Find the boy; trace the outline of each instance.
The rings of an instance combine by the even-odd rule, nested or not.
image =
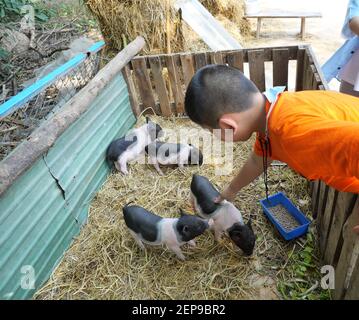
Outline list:
[[[284,92],[285,87],[275,87],[262,94],[254,84],[237,69],[223,65],[209,65],[199,70],[192,79],[187,89],[185,100],[185,109],[191,120],[207,129],[221,129],[221,139],[225,139],[224,130],[231,129],[233,133],[233,141],[247,141],[255,131],[257,136],[253,151],[237,175],[223,192],[219,200],[225,199],[232,201],[237,193],[244,187],[257,178],[274,159],[287,163],[290,167],[310,180],[320,179],[329,185],[341,191],[359,193],[359,99],[345,94],[329,91],[318,91]]]

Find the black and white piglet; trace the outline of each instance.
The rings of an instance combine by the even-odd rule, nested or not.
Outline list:
[[[223,232],[225,232],[240,249],[247,255],[252,255],[255,244],[255,236],[251,224],[251,220],[249,220],[247,224],[244,224],[242,216],[239,210],[230,202],[225,200],[220,203],[215,203],[215,199],[220,196],[220,194],[207,178],[199,175],[193,175],[191,186],[191,200],[197,213],[202,217],[206,219],[213,219],[213,227],[216,240],[219,241]]]
[[[149,157],[149,163],[153,164],[159,174],[164,175],[159,165],[176,165],[182,170],[185,164],[191,165],[203,165],[203,157],[202,153],[199,149],[194,146],[190,144],[182,144],[170,143],[155,141],[148,145],[145,150]]]
[[[143,243],[154,245],[160,245],[164,244],[172,251],[176,254],[179,259],[186,260],[180,248],[183,244],[188,243],[193,246],[195,246],[194,238],[204,233],[209,227],[209,223],[205,220],[197,216],[187,214],[180,210],[181,216],[178,218],[163,218],[139,206],[133,205],[126,205],[123,209],[124,220],[132,235],[140,247],[144,249]]]
[[[159,138],[163,136],[163,132],[161,127],[157,124],[153,122],[146,116],[146,123],[140,127],[135,129],[124,137],[112,141],[107,150],[107,155],[106,153],[107,160],[111,165],[114,164],[117,170],[122,172],[124,175],[128,174],[127,163],[137,158],[140,154],[144,152],[146,146],[150,143]]]

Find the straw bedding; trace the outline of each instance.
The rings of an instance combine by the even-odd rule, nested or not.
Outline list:
[[[36,298],[41,299],[248,299],[277,299],[276,283],[279,274],[285,274],[288,257],[294,246],[293,242],[288,243],[282,240],[276,231],[263,214],[258,200],[264,197],[264,186],[261,178],[242,190],[236,199],[235,204],[241,211],[246,222],[252,211],[253,226],[257,239],[254,255],[250,257],[244,257],[225,236],[220,243],[216,243],[212,234],[208,231],[197,239],[197,246],[193,248],[186,245],[182,248],[187,260],[183,262],[177,259],[174,254],[165,248],[146,246],[146,251],[141,251],[129,233],[122,216],[122,207],[131,201],[164,217],[178,216],[178,211],[180,207],[191,213],[189,201],[189,190],[192,174],[196,173],[206,176],[221,190],[225,187],[244,162],[252,147],[254,136],[249,142],[234,144],[234,158],[233,171],[230,175],[214,176],[215,158],[201,167],[187,167],[183,173],[178,169],[164,168],[165,176],[159,176],[151,165],[130,164],[131,175],[126,176],[116,173],[111,174],[91,203],[88,222],[70,248],[46,285],[38,291]],[[306,181],[286,167],[276,166],[270,169],[270,192],[284,191],[295,204],[305,213],[309,215],[309,199]],[[155,116],[151,118],[165,128],[179,130],[185,127],[196,128],[189,120],[174,118],[166,119]],[[171,141],[176,141],[173,136],[167,138]],[[189,135],[194,134],[191,130],[187,130]]]

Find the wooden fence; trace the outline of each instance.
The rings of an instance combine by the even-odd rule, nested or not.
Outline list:
[[[157,114],[167,116],[185,114],[184,105],[185,90],[195,72],[202,67],[209,64],[227,64],[244,71],[247,63],[250,78],[262,92],[266,89],[265,85],[266,73],[265,62],[272,62],[272,72],[273,86],[288,86],[289,61],[296,61],[296,72],[295,87],[296,91],[311,89],[326,89],[326,84],[323,83],[319,67],[309,46],[292,46],[283,47],[248,49],[226,51],[195,53],[182,53],[135,57],[124,69],[123,73],[127,82],[131,97],[131,104],[135,115],[139,114],[145,109],[151,107]]]
[[[359,299],[359,236],[353,232],[353,227],[359,224],[359,198],[357,194],[339,192],[319,181],[312,182],[312,208],[314,216],[317,220],[317,224],[321,257],[323,265],[332,265],[335,269],[335,288],[332,296],[336,299]]]

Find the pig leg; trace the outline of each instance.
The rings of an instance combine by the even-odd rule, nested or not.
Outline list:
[[[218,243],[219,242],[221,241],[222,231],[223,233],[222,229],[214,224],[213,227],[215,239]]]
[[[177,245],[171,245],[173,246],[168,246],[168,247],[171,251],[175,253],[178,258],[183,261],[185,260],[185,257],[182,252],[179,246]]]
[[[127,159],[128,158],[125,157],[121,158],[117,161],[120,168],[120,171],[125,175],[129,174],[127,167]],[[117,166],[116,167],[117,169]]]
[[[141,249],[141,250],[145,250],[145,247],[141,240],[137,235],[138,234],[134,233],[131,229],[130,232],[133,237],[135,241]]]
[[[194,239],[193,239],[189,241],[188,240],[188,244],[193,247],[196,247],[196,243]]]
[[[117,171],[121,171],[121,169],[119,164],[116,160],[116,162],[114,162],[115,167]]]
[[[178,166],[181,173],[184,173],[185,172],[185,168],[183,164],[184,163],[178,163]]]
[[[154,166],[158,173],[162,176],[164,175],[163,171],[160,169],[159,164],[156,159],[155,161],[154,159],[153,164],[154,162]]]

